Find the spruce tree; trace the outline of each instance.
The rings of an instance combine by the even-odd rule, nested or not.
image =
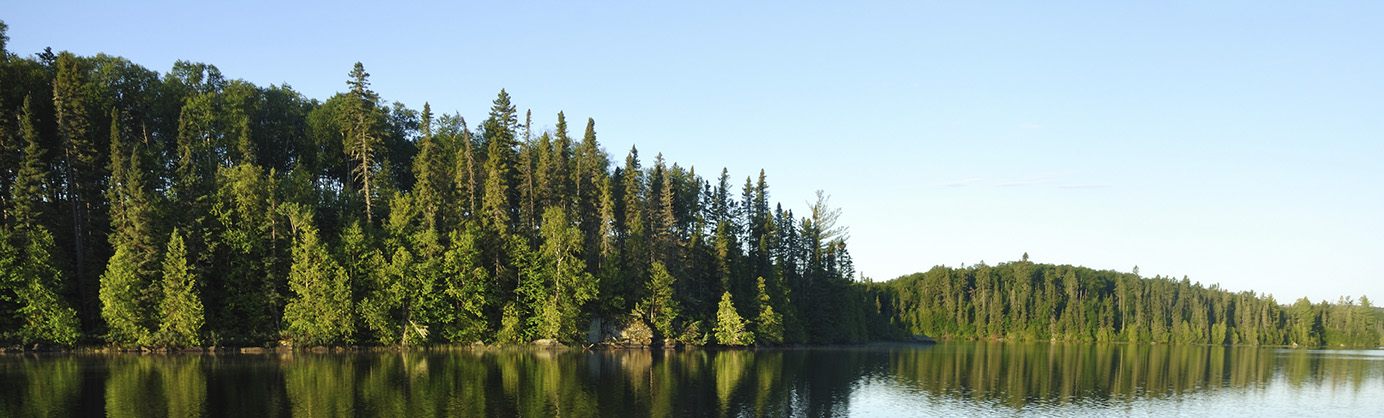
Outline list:
[[[25,142],[21,164],[11,191],[10,200],[14,208],[13,215],[14,224],[24,231],[38,226],[38,220],[43,202],[44,188],[48,186],[47,172],[43,167],[44,150],[39,146],[38,130],[35,125],[33,107],[30,97],[26,95],[20,117],[21,135]]]
[[[137,142],[124,140],[119,113],[112,112],[110,164],[111,176],[106,194],[110,205],[111,232],[108,237],[114,253],[108,260],[104,273],[100,276],[98,297],[101,303],[101,316],[107,324],[107,342],[119,345],[132,345],[147,341],[156,325],[150,314],[155,310],[159,294],[155,285],[158,272],[160,250],[155,243],[153,203],[146,188],[145,171],[141,168]]]
[[[379,125],[383,115],[377,105],[379,98],[375,92],[369,89],[369,73],[365,72],[361,63],[357,62],[350,73],[347,83],[350,89],[347,98],[344,111],[341,115],[343,119],[339,124],[342,130],[343,149],[350,159],[352,179],[356,184],[364,202],[364,213],[367,224],[373,223],[374,201],[379,186],[377,172],[381,168],[377,157],[382,141]]]
[[[757,299],[759,308],[756,323],[756,337],[761,341],[771,344],[783,343],[783,325],[782,316],[774,311],[769,293],[766,288],[764,277],[757,277],[757,284],[758,295]]]
[[[713,332],[718,343],[729,346],[742,346],[754,344],[755,338],[754,334],[746,329],[746,324],[733,305],[731,292],[725,291],[718,305],[717,322]]]
[[[648,310],[649,321],[663,338],[675,338],[674,325],[680,313],[680,305],[675,298],[675,278],[667,270],[663,262],[653,262],[651,269],[651,276],[648,289],[649,297],[645,303]]]
[[[189,266],[187,252],[182,235],[176,227],[170,237],[164,256],[161,286],[162,297],[159,303],[159,328],[153,339],[153,345],[176,347],[188,347],[201,345],[201,331],[204,324],[203,306],[198,291],[198,273]]]
[[[443,203],[452,200],[444,193],[448,188],[444,185],[446,173],[441,148],[433,134],[432,125],[432,114],[429,103],[425,103],[422,115],[421,135],[418,141],[418,153],[413,160],[413,174],[415,181],[413,189],[414,205],[420,214],[423,229],[440,230],[440,216]]]

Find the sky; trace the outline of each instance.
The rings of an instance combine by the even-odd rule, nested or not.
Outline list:
[[[732,2],[353,2],[80,2],[50,0],[14,2],[3,9],[12,51],[26,57],[50,47],[83,55],[107,53],[164,73],[179,59],[216,65],[225,75],[262,85],[287,84],[308,97],[323,100],[346,89],[347,72],[359,60],[383,99],[482,121],[500,88],[506,89],[520,110],[533,110],[535,128],[551,128],[562,110],[579,136],[586,118],[594,118],[599,140],[617,162],[635,145],[647,166],[657,153],[714,181],[723,167],[737,180],[766,171],[771,199],[802,215],[817,189],[828,194],[850,232],[849,247],[858,271],[877,281],[944,266],[1002,263],[1028,254],[1033,261],[1177,277],[1236,291],[1255,290],[1287,303],[1304,296],[1316,301],[1363,295],[1384,299],[1384,270],[1369,267],[1384,258],[1384,24],[1384,3],[1239,1]]]

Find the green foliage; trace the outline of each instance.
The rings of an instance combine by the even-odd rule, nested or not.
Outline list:
[[[661,336],[665,338],[674,338],[673,324],[679,315],[680,309],[678,302],[674,299],[674,287],[676,279],[669,273],[662,262],[653,262],[651,270],[652,277],[649,283],[649,299],[647,303],[650,321]]]
[[[729,346],[741,346],[754,344],[755,335],[746,329],[746,323],[736,311],[733,305],[731,295],[728,291],[723,293],[718,306],[717,317],[717,324],[714,330],[714,334],[718,343]]]
[[[778,344],[783,342],[784,337],[783,320],[781,315],[775,312],[771,302],[771,298],[766,288],[764,277],[759,277],[757,280],[758,298],[757,299],[759,308],[757,317],[755,322],[756,326],[756,338],[760,341],[769,344]]]
[[[28,232],[23,256],[16,260],[3,253],[10,252],[0,248],[0,268],[4,268],[11,277],[3,280],[13,285],[19,306],[15,313],[20,322],[19,337],[24,344],[40,343],[64,345],[73,345],[81,333],[76,312],[60,295],[61,273],[51,265],[51,252],[54,246],[52,236],[42,227]],[[0,234],[0,239],[9,240],[8,234]],[[7,264],[3,257],[12,260]]]
[[[881,311],[911,333],[922,333],[943,338],[1075,341],[1118,341],[1140,343],[1331,346],[1335,345],[1370,346],[1384,331],[1378,322],[1380,313],[1357,309],[1347,297],[1336,305],[1315,305],[1303,298],[1290,307],[1280,306],[1273,298],[1251,292],[1229,292],[1216,286],[1204,287],[1187,279],[1142,278],[1134,274],[1019,261],[993,266],[980,265],[959,269],[938,267],[929,271],[870,286],[881,296]]]
[[[179,61],[163,76],[118,57],[46,53],[29,59],[5,54],[0,131],[0,197],[9,247],[0,250],[0,335],[18,336],[25,323],[31,339],[62,343],[85,330],[118,345],[261,344],[284,337],[297,344],[522,342],[539,337],[580,342],[590,319],[652,326],[660,336],[700,345],[714,337],[724,344],[857,342],[919,332],[951,338],[1235,344],[1372,345],[1384,340],[1384,318],[1366,298],[1281,307],[1270,297],[1165,279],[1027,262],[930,271],[884,283],[858,283],[840,213],[820,191],[803,216],[771,203],[766,172],[747,177],[737,196],[727,169],[711,182],[659,155],[646,166],[633,146],[620,165],[599,144],[592,119],[576,144],[560,111],[553,131],[537,132],[530,113],[521,121],[509,94],[502,89],[476,130],[459,114],[435,115],[427,103],[421,113],[379,97],[360,63],[351,69],[344,92],[319,102],[283,86],[263,87],[225,76],[213,65]]]
[[[147,319],[143,312],[149,312],[151,293],[151,284],[138,273],[132,249],[124,246],[117,246],[114,255],[109,259],[105,273],[101,276],[100,297],[102,304],[101,316],[106,321],[108,332],[105,339],[109,342],[118,345],[133,345],[145,339],[151,333]]]
[[[352,343],[355,332],[355,319],[352,308],[351,285],[343,268],[331,257],[326,248],[319,240],[317,228],[312,224],[312,217],[294,205],[287,209],[295,231],[294,246],[292,252],[293,263],[289,273],[288,284],[294,295],[285,307],[284,318],[287,333],[295,344],[306,346],[333,344]]]
[[[537,255],[537,266],[525,279],[525,285],[519,290],[526,299],[534,316],[529,322],[538,337],[573,342],[578,341],[585,328],[582,322],[582,308],[597,296],[598,288],[592,275],[587,272],[582,253],[582,237],[579,229],[571,222],[566,210],[559,207],[550,207],[544,213],[540,234],[543,242]]]
[[[160,346],[187,347],[200,345],[202,328],[204,323],[203,308],[197,289],[197,273],[190,268],[183,238],[179,231],[175,228],[168,242],[167,250],[164,254],[161,285],[162,297],[159,303],[159,323],[158,330],[151,338],[151,345]]]
[[[449,246],[444,255],[442,267],[442,301],[440,305],[443,339],[450,342],[469,342],[489,339],[491,327],[488,316],[492,307],[497,306],[498,293],[489,271],[484,268],[479,238],[480,232],[474,223],[467,223],[460,230],[451,232]]]

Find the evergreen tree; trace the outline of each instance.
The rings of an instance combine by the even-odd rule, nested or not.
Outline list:
[[[676,279],[669,273],[662,262],[653,262],[651,269],[651,278],[649,282],[649,297],[645,304],[648,310],[649,322],[653,324],[656,331],[665,338],[675,338],[673,324],[680,314],[681,308],[674,295],[675,283]]]
[[[717,313],[717,324],[713,331],[718,343],[729,346],[741,346],[754,344],[755,340],[754,334],[746,329],[746,324],[734,307],[731,294],[727,291],[722,294]]]
[[[379,187],[377,173],[380,168],[380,163],[377,159],[382,140],[379,130],[380,120],[384,115],[378,108],[379,96],[369,88],[369,73],[365,72],[361,63],[357,62],[350,73],[347,83],[350,88],[340,124],[344,150],[351,160],[352,179],[356,182],[364,203],[364,212],[367,223],[373,223],[373,203]]]
[[[12,217],[14,224],[23,229],[31,229],[37,226],[42,209],[44,190],[48,185],[47,172],[43,167],[44,151],[39,144],[39,134],[34,121],[34,109],[29,95],[25,99],[20,117],[21,135],[25,142],[21,163],[11,190],[9,200],[13,207]]]
[[[189,267],[187,253],[181,233],[175,228],[169,239],[163,263],[161,289],[162,297],[159,303],[159,323],[157,333],[152,337],[153,345],[179,347],[187,347],[200,345],[201,339],[200,334],[204,323],[203,308],[197,289],[197,273]]]
[[[209,247],[217,249],[210,258],[210,264],[221,268],[202,270],[203,300],[207,319],[204,334],[209,338],[205,343],[253,343],[275,338],[279,330],[278,322],[282,317],[283,296],[281,292],[288,269],[287,237],[282,216],[278,211],[281,204],[280,181],[272,170],[266,173],[260,166],[242,163],[233,167],[219,169],[216,178],[217,187],[211,208],[214,221],[210,230],[214,234],[207,239]]]
[[[472,219],[479,214],[481,198],[481,184],[479,170],[481,170],[481,162],[476,155],[475,144],[473,143],[464,118],[459,117],[460,131],[460,137],[457,142],[456,149],[454,182],[456,190],[460,193],[460,213],[458,219]]]
[[[775,312],[773,308],[771,298],[766,288],[764,277],[757,278],[758,297],[757,299],[759,308],[756,323],[756,330],[755,334],[758,340],[771,344],[778,344],[783,342],[783,325],[781,315]]]
[[[95,217],[101,207],[100,184],[105,175],[99,171],[100,155],[91,137],[89,116],[87,106],[85,70],[80,59],[68,52],[61,52],[56,59],[56,74],[53,83],[53,96],[58,135],[62,149],[63,194],[69,209],[75,276],[82,306],[94,305],[93,284],[88,272],[92,257],[91,251],[93,242]],[[93,322],[88,318],[87,323]]]
[[[507,237],[512,228],[512,223],[515,219],[514,212],[517,201],[517,189],[513,171],[519,161],[515,152],[514,129],[516,125],[515,108],[510,102],[509,95],[502,89],[492,106],[489,118],[483,124],[486,148],[484,192],[481,209],[488,226],[502,237]]]
[[[415,181],[413,189],[413,194],[416,208],[420,214],[423,229],[440,230],[441,222],[438,217],[442,212],[443,202],[452,201],[445,191],[449,190],[445,185],[446,171],[442,151],[432,131],[432,114],[429,103],[425,103],[422,115],[422,134],[418,141],[418,153],[414,160],[413,173]]]
[[[111,232],[108,239],[115,252],[109,259],[99,282],[99,298],[101,302],[101,315],[108,327],[107,342],[119,345],[130,345],[147,342],[157,325],[150,313],[154,312],[160,296],[156,282],[159,272],[160,249],[156,243],[154,227],[155,218],[154,204],[148,191],[137,142],[125,140],[118,113],[112,112],[110,167],[111,175],[106,197],[110,203]]]
[[[348,343],[354,342],[355,323],[350,283],[344,271],[319,240],[317,227],[313,225],[311,215],[296,205],[288,205],[284,210],[288,213],[294,232],[293,262],[288,278],[289,288],[294,294],[285,308],[283,321],[287,332],[295,344],[305,346]]]

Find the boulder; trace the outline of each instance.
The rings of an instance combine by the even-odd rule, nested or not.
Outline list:
[[[550,339],[540,339],[535,341],[531,344],[537,347],[548,348],[566,348],[566,346],[560,342],[556,340]]]

